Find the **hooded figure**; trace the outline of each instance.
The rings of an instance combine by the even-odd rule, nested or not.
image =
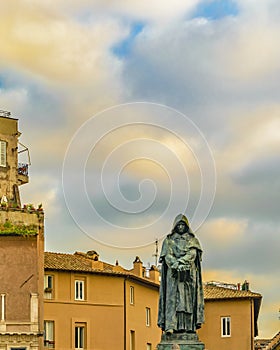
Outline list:
[[[201,260],[202,250],[198,240],[190,229],[187,218],[180,213],[175,219],[172,231],[163,242],[162,249],[159,261],[162,263],[161,273],[160,296],[159,304],[158,325],[166,334],[185,332],[194,334],[204,321],[204,303],[201,273]]]

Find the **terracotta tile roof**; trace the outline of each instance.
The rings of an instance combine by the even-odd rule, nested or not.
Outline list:
[[[91,258],[84,253],[77,252],[74,254],[58,253],[48,252],[44,252],[44,266],[45,270],[68,271],[86,272],[90,273],[105,274],[120,276],[125,276],[146,284],[152,285],[157,288],[159,287],[159,284],[156,282],[147,278],[135,275],[132,271],[124,269],[120,266],[117,266],[100,261],[96,261]]]
[[[92,265],[91,261],[72,254],[57,253],[45,252],[44,257],[44,265],[45,269],[63,270],[66,271],[88,271],[88,272],[92,271]]]
[[[266,339],[258,338],[260,339],[255,339],[254,342],[254,349],[257,350],[264,350],[266,346],[270,343],[271,339]]]
[[[272,350],[278,348],[278,347],[280,344],[280,331],[279,331],[264,348],[264,350]]]
[[[121,267],[122,266],[117,266],[101,261],[96,261],[91,258],[84,253],[78,252],[71,254],[64,253],[44,252],[44,268],[47,270],[73,271],[88,272],[110,273],[115,274],[121,274],[130,275],[132,272]]]
[[[58,253],[48,252],[44,252],[44,268],[51,270],[71,271],[90,272],[98,272],[118,274],[126,274],[129,272],[122,268],[117,268],[116,266],[100,261],[95,261],[83,253],[76,252],[75,254]]]
[[[73,254],[45,252],[44,257],[44,268],[47,270],[74,271],[85,272],[109,274],[120,275],[126,275],[130,276],[133,275],[132,271],[126,270],[120,266],[116,266],[100,261],[95,261],[88,256],[87,254],[78,252]],[[204,284],[204,296],[206,300],[231,299],[249,298],[251,297],[255,299],[261,299],[261,294],[249,291],[237,290],[232,289],[209,284]],[[134,276],[135,278],[143,280],[141,277]]]
[[[204,285],[204,295],[205,299],[209,300],[224,299],[230,299],[249,298],[262,298],[261,294],[249,291],[239,290],[211,285]]]

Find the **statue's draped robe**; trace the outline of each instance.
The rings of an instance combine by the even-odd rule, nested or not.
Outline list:
[[[162,262],[159,306],[158,325],[162,330],[187,331],[195,332],[201,325],[204,321],[204,305],[203,290],[201,274],[201,257],[202,251],[198,240],[191,231],[181,234],[173,231],[179,221],[184,221],[189,226],[187,219],[184,215],[179,215],[175,220],[173,227],[172,233],[167,236],[164,240],[160,257],[161,264]],[[185,265],[184,271],[178,271],[178,264]]]

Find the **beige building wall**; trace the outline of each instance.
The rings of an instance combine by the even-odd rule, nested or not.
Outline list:
[[[198,330],[199,337],[205,344],[206,350],[253,350],[253,322],[254,318],[253,313],[253,302],[250,298],[246,299],[212,300],[206,300],[205,307],[205,323],[199,331]],[[231,321],[231,327],[230,336],[222,336],[221,317],[230,317]]]
[[[55,346],[56,349],[75,349],[74,338],[75,324],[85,325],[86,332],[85,339],[85,349],[92,349],[100,350],[109,349],[123,349],[123,336],[124,332],[123,327],[124,310],[123,305],[123,279],[107,276],[87,274],[85,273],[45,271],[47,275],[52,275],[54,279],[53,299],[45,299],[44,306],[45,320],[54,321],[55,328],[54,332]],[[85,300],[81,301],[75,300],[75,280],[83,280],[85,283]]]
[[[158,284],[139,276],[135,276],[130,273],[98,272],[58,271],[46,269],[44,274],[53,278],[52,299],[45,299],[44,306],[45,321],[54,321],[54,345],[46,343],[46,347],[54,346],[55,349],[75,349],[75,325],[83,325],[86,330],[84,349],[92,350],[126,350],[147,349],[148,343],[153,350],[159,341],[161,332],[157,326],[158,290]],[[84,301],[75,301],[75,280],[83,281],[84,287]],[[134,344],[131,344],[131,332],[134,332]],[[120,267],[115,270],[124,271]],[[50,298],[49,293],[45,297]]]
[[[135,349],[147,349],[147,344],[151,344],[151,349],[155,349],[157,344],[160,342],[161,331],[157,326],[158,304],[158,287],[154,286],[148,287],[129,279],[126,282],[126,303],[127,307],[126,309],[127,317],[126,338],[127,340],[126,349],[130,350],[131,336],[131,331],[134,332],[135,342]],[[131,304],[131,288],[134,288],[134,302]]]
[[[93,260],[88,253],[63,254],[57,253],[45,253],[45,274],[53,277],[53,284],[51,292],[52,299],[45,299],[45,321],[54,321],[54,344],[45,344],[56,349],[65,350],[75,349],[75,325],[84,325],[86,330],[84,349],[91,350],[155,350],[161,338],[161,331],[157,326],[158,304],[159,294],[158,269],[152,268],[148,277],[139,258],[134,261],[133,269],[127,271],[118,265],[114,266],[97,260]],[[261,302],[261,295],[252,291],[217,287],[211,284],[204,286],[205,302],[205,323],[198,332],[199,338],[204,343],[207,350],[253,350],[255,327]],[[75,300],[75,280],[82,281],[84,288],[84,301]],[[230,318],[230,334],[222,334],[221,318]],[[72,270],[81,268],[78,272]],[[257,314],[254,316],[254,308]]]
[[[119,307],[107,305],[102,306],[85,304],[83,305],[75,304],[51,303],[49,300],[45,305],[45,320],[54,321],[55,329],[54,328],[55,349],[75,349],[75,341],[74,337],[75,331],[75,325],[82,325],[86,328],[85,337],[85,349],[94,349],[99,350],[112,349],[123,349],[123,329],[122,324],[123,310]]]

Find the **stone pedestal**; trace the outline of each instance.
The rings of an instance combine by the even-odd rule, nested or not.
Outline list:
[[[168,335],[164,334],[163,334],[161,338],[161,342],[157,345],[157,349],[160,350],[204,350],[205,348],[204,343],[200,342],[196,333],[176,333]]]

